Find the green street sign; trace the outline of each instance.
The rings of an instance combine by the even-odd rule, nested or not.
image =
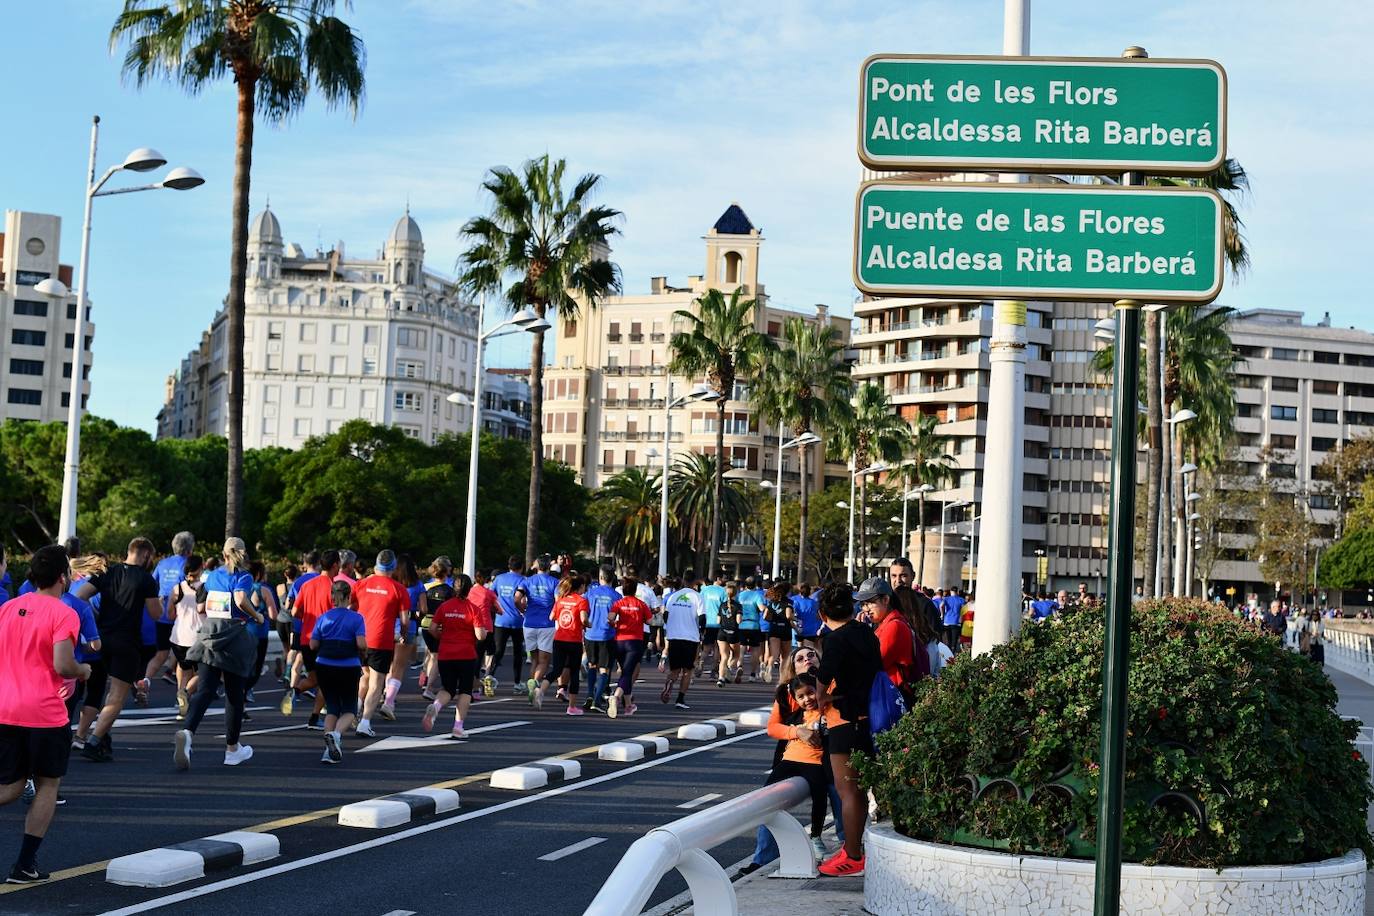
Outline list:
[[[869,57],[861,68],[858,151],[861,162],[875,170],[964,169],[1102,173],[1140,171],[1178,175],[1211,172],[1223,162],[1226,149],[1226,73],[1215,61],[1105,58],[967,57],[883,54]]]
[[[854,280],[860,291],[877,296],[909,295],[1014,299],[1140,299],[1152,302],[1211,302],[1220,291],[1223,279],[1223,206],[1217,193],[1205,189],[1088,187],[1070,185],[974,184],[882,180],[863,183],[856,200]]]

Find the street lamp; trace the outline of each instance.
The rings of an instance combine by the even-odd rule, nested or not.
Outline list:
[[[77,306],[72,346],[73,350],[64,474],[58,540],[64,542],[76,534],[77,489],[80,458],[81,387],[84,375],[84,346],[88,283],[89,250],[92,221],[92,205],[95,197],[157,189],[187,190],[204,183],[204,179],[194,170],[184,167],[173,168],[160,182],[135,187],[100,190],[117,171],[145,172],[165,166],[166,158],[152,148],[140,148],[129,153],[121,164],[110,167],[97,181],[95,172],[100,118],[94,115],[92,123],[88,172],[85,193],[81,249],[77,293]],[[43,281],[34,288],[44,295],[66,297],[67,289],[58,281]]]
[[[854,579],[854,547],[855,513],[856,498],[855,493],[856,481],[858,477],[867,474],[880,472],[886,469],[886,464],[880,461],[860,470],[855,469],[852,457],[850,461],[851,490],[849,503],[837,503],[837,506],[849,509],[847,562],[846,560],[847,581],[852,583]],[[866,523],[866,504],[863,508],[861,523]]]
[[[772,579],[777,582],[780,572],[781,505],[783,486],[783,454],[786,449],[797,447],[804,447],[822,441],[813,432],[807,431],[787,441],[782,441],[785,434],[784,426],[779,425],[779,436],[777,476],[776,485],[765,479],[761,481],[761,486],[775,489],[775,513],[773,535]],[[804,567],[804,558],[798,557],[798,571]],[[800,484],[805,487],[805,480]]]
[[[473,393],[470,399],[461,391],[451,392],[446,399],[449,403],[460,405],[471,403],[470,449],[463,571],[469,578],[476,574],[476,507],[481,425],[483,374],[483,359],[486,342],[491,338],[519,332],[541,333],[550,327],[550,323],[527,306],[509,318],[499,323],[486,332],[481,331],[485,315],[485,293],[481,293],[479,300]]]
[[[722,399],[722,395],[709,386],[702,384],[695,385],[687,394],[671,399],[671,382],[667,382],[664,413],[665,418],[662,460],[662,477],[660,483],[661,494],[658,573],[660,577],[667,576],[668,570],[668,481],[671,454],[671,414],[672,410],[693,402],[712,403]],[[717,460],[723,462],[723,456],[717,455]]]

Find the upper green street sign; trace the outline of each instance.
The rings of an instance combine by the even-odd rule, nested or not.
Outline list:
[[[1226,74],[1215,61],[1103,58],[970,57],[882,54],[869,57],[861,68],[858,152],[862,163],[876,170],[1004,170],[1091,173],[1137,171],[1179,175],[1211,172],[1223,162],[1226,149]]]
[[[1203,189],[888,181],[865,182],[857,195],[854,276],[858,289],[875,296],[915,295],[997,299],[1138,299],[1150,302],[1211,302],[1220,291],[1223,279],[1223,205],[1217,193]]]

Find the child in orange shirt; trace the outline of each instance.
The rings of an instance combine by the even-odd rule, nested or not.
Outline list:
[[[786,742],[781,758],[777,760],[765,784],[772,784],[797,775],[806,779],[811,793],[812,809],[810,834],[814,841],[821,836],[828,800],[828,787],[831,777],[825,765],[822,742],[827,729],[844,723],[838,712],[823,694],[815,676],[809,672],[795,676],[787,685],[791,708],[784,710],[780,700],[774,704],[767,731],[770,736]]]

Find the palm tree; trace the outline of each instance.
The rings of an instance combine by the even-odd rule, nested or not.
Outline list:
[[[642,570],[649,568],[658,548],[659,524],[661,500],[661,473],[648,471],[639,467],[629,467],[606,480],[596,494],[604,527],[603,536],[610,553],[623,564],[633,565]]]
[[[894,413],[889,398],[878,384],[868,381],[859,387],[852,401],[852,411],[840,422],[831,428],[828,439],[828,452],[837,458],[850,459],[859,478],[858,508],[860,540],[859,555],[862,559],[861,569],[867,572],[869,559],[867,531],[867,483],[869,475],[861,472],[878,460],[895,464],[911,446],[911,427]]]
[[[934,489],[939,489],[958,475],[957,461],[946,451],[951,438],[935,431],[939,421],[935,414],[920,413],[911,428],[909,445],[906,459],[902,461],[899,472],[905,488],[914,488],[918,495],[918,538],[920,545],[915,580],[917,584],[924,584],[926,491],[922,488],[927,485]],[[902,544],[902,550],[907,551],[907,544]]]
[[[721,463],[716,456],[687,453],[676,458],[669,477],[669,505],[678,544],[691,550],[700,558],[701,551],[710,545],[714,536],[720,533],[731,539],[741,530],[752,511],[752,505],[737,481],[727,480],[719,491]]]
[[[278,124],[299,111],[312,87],[322,94],[329,108],[343,105],[356,117],[363,97],[365,52],[361,41],[346,23],[332,15],[336,0],[181,0],[171,3],[150,0],[126,0],[109,36],[112,49],[128,42],[122,69],[138,86],[166,77],[194,96],[219,79],[231,75],[236,85],[237,119],[232,205],[230,280],[226,303],[228,347],[226,537],[239,535],[243,494],[243,362],[249,193],[255,116],[260,113],[267,123]]]
[[[755,329],[757,304],[755,299],[741,297],[742,290],[738,288],[726,299],[721,290],[712,288],[696,300],[697,312],[678,310],[673,315],[686,323],[687,329],[673,333],[670,343],[670,372],[688,376],[705,375],[708,384],[720,397],[716,402],[716,454],[723,459],[715,463],[716,474],[713,489],[713,499],[709,507],[710,529],[710,550],[707,572],[714,573],[718,561],[721,525],[716,509],[721,506],[725,463],[724,436],[726,405],[732,396],[736,380],[750,380],[762,367],[775,346],[771,339]]]
[[[531,307],[542,319],[550,309],[564,320],[575,320],[583,307],[595,308],[603,298],[621,291],[620,271],[608,258],[608,240],[619,231],[613,225],[621,212],[589,203],[602,178],[595,174],[583,175],[567,193],[563,186],[566,161],[545,156],[527,161],[519,174],[505,166],[491,169],[482,185],[491,197],[491,215],[472,218],[461,229],[469,247],[460,256],[460,286],[471,294],[499,293],[507,276],[513,279],[503,294],[511,312]],[[526,563],[533,563],[537,547],[543,470],[542,417],[544,358],[544,333],[538,332],[532,345],[530,379],[531,473],[526,535]]]
[[[845,343],[834,326],[809,323],[798,316],[789,318],[784,326],[784,345],[775,352],[756,382],[753,401],[757,409],[775,422],[789,425],[796,437],[815,428],[828,429],[842,421],[850,411],[849,400],[852,384],[844,357]],[[810,446],[799,446],[800,480],[798,558],[798,583],[805,583],[806,532],[809,506],[806,456]]]

